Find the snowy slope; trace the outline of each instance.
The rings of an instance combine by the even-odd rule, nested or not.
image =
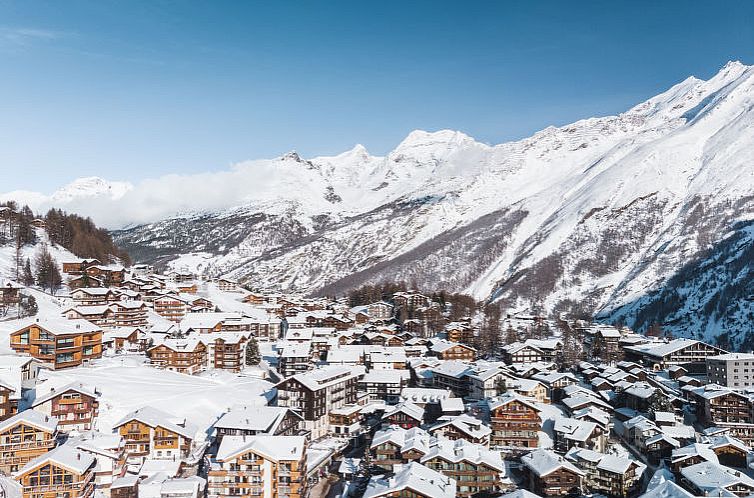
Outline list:
[[[548,128],[524,140],[490,146],[457,131],[413,132],[385,157],[371,156],[362,145],[337,156],[304,159],[293,153],[272,160],[243,163],[230,171],[207,176],[164,179],[135,187],[120,198],[95,205],[123,211],[153,193],[202,186],[201,194],[158,197],[154,203],[183,215],[156,219],[116,233],[118,239],[136,258],[245,279],[257,286],[295,291],[338,293],[361,284],[387,279],[413,281],[422,286],[469,292],[481,299],[492,298],[510,308],[599,314],[606,319],[645,326],[645,296],[658,291],[685,266],[706,259],[731,232],[735,222],[751,218],[754,195],[754,111],[754,69],[733,61],[707,82],[692,77],[618,116],[585,119],[567,126]],[[733,322],[696,320],[675,332],[716,336]],[[132,222],[158,211],[135,214]],[[666,322],[667,313],[654,319]]]

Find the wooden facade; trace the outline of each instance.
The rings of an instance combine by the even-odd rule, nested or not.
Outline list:
[[[14,416],[0,424],[0,472],[10,474],[19,470],[30,461],[47,452],[55,446],[55,439],[57,435],[57,421],[34,410],[27,410]]]
[[[51,365],[53,369],[59,369],[80,366],[83,362],[102,357],[102,330],[98,327],[85,320],[61,320],[56,322],[33,322],[14,332],[10,336],[10,344],[12,349],[19,353],[25,353]]]
[[[500,400],[490,404],[490,423],[492,431],[491,446],[498,446],[520,448],[537,448],[539,439],[538,433],[541,428],[542,421],[539,414],[540,410],[532,403],[517,397],[505,397]]]

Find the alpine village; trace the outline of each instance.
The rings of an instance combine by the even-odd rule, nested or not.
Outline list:
[[[754,355],[728,351],[718,344],[671,336],[656,325],[642,335],[624,327],[594,323],[582,317],[545,317],[507,310],[439,289],[419,289],[401,282],[359,288],[343,296],[317,297],[284,294],[225,279],[134,263],[91,221],[53,210],[41,217],[11,203],[0,208],[3,248],[13,270],[3,277],[0,289],[0,495],[4,498],[189,498],[410,497],[414,498],[603,496],[613,498],[747,497],[754,494]]]

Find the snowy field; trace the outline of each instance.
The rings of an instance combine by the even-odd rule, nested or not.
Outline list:
[[[121,355],[97,360],[92,366],[56,371],[42,371],[40,377],[48,380],[37,387],[40,396],[53,387],[59,387],[71,382],[79,382],[90,387],[94,386],[101,393],[97,429],[107,433],[122,417],[131,411],[147,405],[186,419],[197,426],[200,433],[205,433],[221,414],[236,404],[266,404],[265,393],[269,393],[272,383],[222,371],[207,372],[194,376],[156,369],[146,364],[143,356],[131,355]]]

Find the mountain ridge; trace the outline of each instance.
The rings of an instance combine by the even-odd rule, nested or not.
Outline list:
[[[619,115],[583,119],[561,127],[548,127],[525,139],[496,145],[484,144],[457,130],[414,131],[386,156],[372,156],[362,145],[337,155],[305,159],[292,152],[271,160],[241,162],[223,176],[203,178],[206,189],[229,190],[224,207],[188,205],[181,217],[168,217],[115,232],[115,239],[139,259],[242,279],[255,286],[310,293],[336,291],[382,279],[414,280],[418,285],[467,292],[480,299],[492,299],[511,309],[527,309],[547,313],[566,311],[601,315],[605,320],[638,321],[642,310],[628,305],[663,286],[678,269],[709,253],[743,216],[751,216],[754,187],[749,149],[754,142],[754,68],[732,61],[707,81],[690,77]],[[113,203],[147,199],[138,185]],[[697,323],[695,330],[674,332],[713,334],[709,324]],[[191,179],[180,178],[175,188],[191,184]]]

